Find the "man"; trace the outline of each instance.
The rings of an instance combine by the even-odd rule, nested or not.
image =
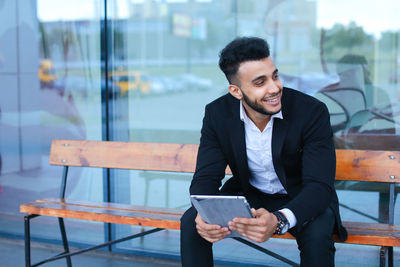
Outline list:
[[[288,229],[296,238],[300,252],[302,266],[333,266],[335,249],[332,233],[336,231],[341,239],[345,241],[347,234],[341,223],[338,207],[338,200],[334,187],[335,165],[335,153],[329,115],[325,105],[312,97],[288,88],[284,88],[279,78],[278,71],[270,55],[268,44],[263,39],[252,37],[236,38],[221,51],[219,65],[229,81],[229,94],[222,96],[206,106],[202,129],[196,169],[190,188],[190,194],[213,194],[244,195],[251,205],[254,218],[236,218],[229,224],[229,228],[208,224],[197,213],[193,207],[186,211],[181,220],[181,254],[183,266],[213,266],[212,243],[219,241],[233,230],[245,237],[256,242],[264,242],[274,234],[284,234]],[[227,164],[234,175],[220,188]]]

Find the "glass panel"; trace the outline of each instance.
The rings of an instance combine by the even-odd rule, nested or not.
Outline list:
[[[176,1],[122,1],[110,1],[109,12],[111,21],[112,51],[112,64],[110,70],[110,75],[117,97],[113,105],[114,122],[118,122],[113,131],[115,140],[142,142],[199,143],[201,124],[205,105],[226,92],[224,75],[217,69],[217,55],[222,45],[234,37],[233,27],[229,25],[229,32],[217,26],[221,15],[226,16],[227,22],[234,20],[230,13],[231,7],[218,2]],[[188,192],[191,176],[187,174],[134,171],[118,171],[113,178],[113,195],[116,202],[163,207],[187,208],[190,202]],[[139,239],[119,244],[117,248],[159,251],[177,254],[179,250],[179,233],[171,231]],[[127,234],[142,231],[142,227],[133,227],[118,225],[116,229],[117,238]],[[223,32],[230,34],[219,34]]]
[[[351,1],[337,5],[327,1],[318,1],[318,10],[320,19],[317,23],[321,30],[319,40],[321,65],[324,75],[334,75],[336,81],[320,89],[315,96],[323,100],[330,110],[336,148],[382,150],[400,150],[400,128],[399,83],[396,79],[396,74],[399,70],[400,29],[397,23],[397,16],[391,9],[400,7],[398,2],[392,1],[386,2],[390,8],[386,8],[381,12],[375,13],[374,19],[370,19],[370,10],[378,7],[372,4],[360,10],[361,1]],[[376,222],[376,221],[387,222],[388,216],[389,185],[355,182],[336,182],[337,189],[345,189],[339,192],[339,196],[342,206],[342,217],[346,219]],[[352,12],[348,12],[353,8],[357,8],[357,16]],[[340,18],[331,16],[337,12],[341,13]],[[375,25],[374,20],[383,22]],[[397,222],[399,214],[395,214]]]
[[[384,12],[377,13],[374,19],[383,23],[376,24],[371,20],[368,12],[364,9],[356,16],[348,11],[352,7],[356,8],[361,4],[357,1],[351,1],[340,18],[332,18],[329,14],[345,10],[340,5],[337,6],[328,1],[321,1],[318,12],[324,12],[319,23],[321,27],[320,50],[323,55],[321,59],[325,72],[335,74],[338,79],[337,83],[332,84],[320,90],[323,97],[328,98],[327,104],[332,113],[343,112],[346,116],[340,120],[332,123],[334,129],[337,148],[369,149],[382,150],[400,150],[399,128],[399,84],[396,78],[399,68],[400,35],[397,20],[397,16],[391,9],[399,6],[398,2],[390,1],[389,8],[384,9]],[[373,4],[367,8],[374,8]]]
[[[219,73],[216,63],[216,57],[219,47],[218,29],[209,30],[206,24],[211,22],[204,16],[209,5],[202,3],[185,3],[186,1],[175,3],[168,1],[111,1],[109,12],[111,21],[112,49],[112,66],[110,72],[110,78],[118,93],[118,99],[113,107],[126,110],[114,110],[117,115],[119,111],[125,133],[113,139],[119,140],[189,143],[197,143],[199,138],[199,129],[205,104],[224,92],[224,79],[222,73]],[[217,10],[206,16],[216,18]],[[224,36],[224,42],[234,37],[230,36]],[[214,37],[210,44],[210,36]],[[193,26],[193,32],[189,31]]]
[[[148,142],[198,143],[201,124],[205,105],[217,97],[227,93],[227,83],[217,64],[219,51],[236,36],[254,35],[268,39],[272,54],[286,85],[314,96],[325,102],[329,108],[338,148],[399,149],[399,116],[397,100],[399,85],[397,76],[399,61],[399,28],[393,19],[392,8],[383,10],[379,16],[379,23],[370,23],[367,11],[361,16],[352,12],[341,12],[350,5],[355,10],[366,5],[359,1],[341,1],[333,3],[326,1],[272,1],[250,0],[198,1],[140,0],[136,1],[114,0],[109,2],[112,45],[110,75],[116,96],[113,106],[114,114],[114,140]],[[119,202],[166,207],[185,207],[189,206],[188,191],[191,175],[169,174],[138,171],[116,173],[113,194],[115,201]],[[169,241],[158,238],[154,242],[151,236],[119,245],[118,248],[154,251],[165,251],[179,255],[179,235],[172,231],[158,235],[169,237]],[[356,199],[348,196],[347,192],[342,193],[347,205],[358,208],[357,199],[364,199],[377,209],[372,216],[378,217],[378,203],[379,195],[376,191],[366,193],[359,191]],[[142,231],[140,227],[116,226],[117,237],[127,233]],[[359,144],[353,144],[353,139],[360,141],[365,136],[366,140]],[[351,217],[351,213],[344,211],[345,219]],[[393,1],[393,7],[399,5]]]
[[[102,1],[55,1],[51,0],[23,1],[6,0],[0,2],[0,83],[2,87],[0,93],[0,226],[0,232],[19,235],[23,235],[22,214],[18,213],[20,204],[42,198],[59,196],[62,168],[49,166],[48,159],[52,139],[83,139],[102,140],[101,100],[100,27]],[[70,169],[66,197],[71,199],[102,200],[102,170]],[[73,229],[69,238],[72,242],[90,242],[94,240],[103,240],[103,229],[101,224],[66,221]],[[32,223],[32,236],[57,240],[60,236],[56,218],[37,218]],[[97,231],[97,235],[86,236],[92,231]],[[81,179],[84,174],[90,178]]]

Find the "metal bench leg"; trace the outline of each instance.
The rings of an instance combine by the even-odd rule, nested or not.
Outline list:
[[[26,267],[30,267],[31,265],[31,259],[30,240],[30,215],[24,217],[24,221],[25,241],[25,265]]]
[[[380,267],[386,267],[386,257],[388,249],[388,247],[381,247],[380,252]]]
[[[388,266],[390,267],[394,267],[393,256],[393,247],[389,247],[388,250]]]
[[[58,218],[59,222],[60,230],[65,253],[69,253],[69,249],[68,242],[66,234],[64,222],[63,218]],[[72,267],[71,258],[72,257],[68,256],[66,257],[67,265],[68,267]]]
[[[31,267],[31,255],[30,236],[30,219],[31,219],[36,217],[40,215],[34,215],[32,214],[24,216],[24,226],[25,244],[25,263],[26,267]]]

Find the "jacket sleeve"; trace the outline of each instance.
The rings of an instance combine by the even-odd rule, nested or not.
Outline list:
[[[213,195],[219,194],[219,189],[221,186],[221,182],[225,175],[225,171],[227,164],[225,157],[222,151],[220,142],[215,130],[215,122],[211,113],[209,105],[207,105],[205,111],[201,133],[200,143],[197,158],[196,168],[190,188],[190,194],[197,194],[204,195],[208,194]]]
[[[309,221],[323,212],[330,204],[335,193],[334,184],[336,163],[335,150],[333,140],[333,135],[330,123],[329,113],[326,106],[320,102],[314,106],[310,113],[310,117],[306,121],[302,132],[303,140],[303,153],[301,161],[302,170],[301,172],[302,186],[300,192],[286,206],[295,214],[297,221],[297,228],[300,229]]]

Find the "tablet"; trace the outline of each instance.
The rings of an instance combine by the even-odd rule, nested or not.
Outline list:
[[[235,196],[213,195],[191,195],[191,201],[193,205],[196,209],[204,221],[210,224],[216,224],[224,227],[228,227],[228,222],[233,220],[233,218],[252,218],[253,216],[249,204],[244,196]]]

